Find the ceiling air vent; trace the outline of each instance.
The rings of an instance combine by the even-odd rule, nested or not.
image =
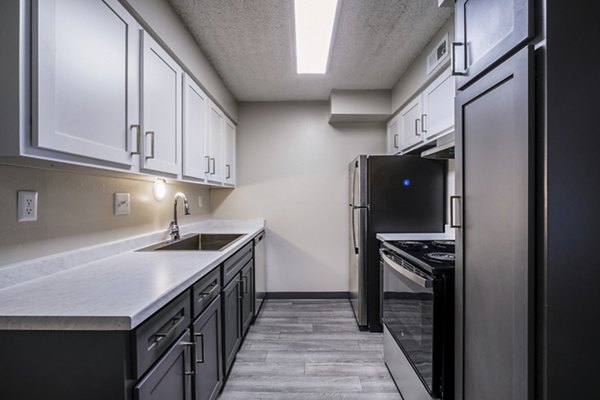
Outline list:
[[[427,57],[427,75],[431,74],[432,71],[446,59],[448,58],[449,53],[449,49],[448,34],[446,34],[433,50]]]

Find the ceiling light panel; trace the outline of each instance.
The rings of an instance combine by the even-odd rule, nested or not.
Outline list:
[[[294,0],[295,22],[296,51],[297,67],[297,73],[302,74],[322,74],[326,73],[335,18],[338,0]]]

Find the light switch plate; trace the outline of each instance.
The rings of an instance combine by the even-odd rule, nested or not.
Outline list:
[[[130,193],[114,193],[114,211],[115,215],[130,215]]]
[[[19,222],[33,221],[37,221],[37,213],[38,193],[34,191],[25,191],[21,190],[23,191],[18,191],[17,208],[17,218]]]

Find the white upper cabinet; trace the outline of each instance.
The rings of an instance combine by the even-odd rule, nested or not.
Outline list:
[[[224,153],[225,171],[224,184],[228,185],[235,186],[236,182],[236,127],[233,122],[226,118],[225,121],[225,134]]]
[[[209,169],[208,180],[214,183],[224,183],[225,169],[224,156],[225,116],[218,106],[211,101],[209,104],[209,108],[207,144],[208,149],[207,154],[209,158]]]
[[[454,130],[454,108],[455,86],[455,77],[451,75],[450,69],[447,69],[424,90],[422,95],[423,101],[423,114],[422,129],[427,140],[432,140]]]
[[[195,82],[186,73],[183,78],[183,174],[184,178],[194,178],[204,181],[207,177],[210,171],[210,160],[207,151],[207,139],[209,98]]]
[[[422,101],[421,96],[417,96],[414,100],[408,103],[399,113],[399,129],[398,136],[399,134],[398,145],[401,151],[408,148],[416,145],[423,141],[422,122]]]
[[[142,38],[142,123],[143,139],[142,167],[147,170],[174,175],[180,174],[182,167],[181,159],[182,117],[181,107],[182,99],[182,69],[177,63],[157,42],[144,32]]]
[[[391,155],[398,153],[400,151],[399,144],[398,139],[399,141],[399,120],[398,115],[388,122],[387,127],[387,153]]]
[[[128,168],[138,161],[133,155],[138,152],[139,116],[139,25],[116,0],[92,1],[70,0],[40,0],[33,2],[33,16],[37,24],[32,24],[32,145],[37,148],[51,150],[122,165]]]

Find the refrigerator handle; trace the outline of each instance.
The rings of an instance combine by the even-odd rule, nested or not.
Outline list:
[[[450,207],[451,208],[450,213],[450,228],[459,228],[462,226],[461,221],[462,217],[461,216],[460,202],[461,196],[451,196],[450,199],[451,202]]]
[[[357,246],[356,237],[355,218],[355,209],[352,205],[351,208],[351,220],[352,240],[353,238],[352,246],[353,244],[355,254],[359,254],[359,250]]]

